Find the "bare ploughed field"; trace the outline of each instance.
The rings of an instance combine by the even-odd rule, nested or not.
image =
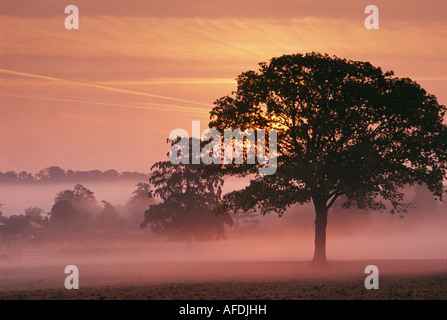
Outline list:
[[[172,261],[157,262],[143,257],[136,258],[130,255],[104,257],[84,256],[72,256],[42,259],[36,258],[0,260],[0,299],[113,299],[128,300],[145,299],[156,300],[173,299],[177,300],[188,299],[234,300],[263,299],[400,299],[447,299],[447,265],[445,260],[419,260],[331,261],[328,268],[317,269],[310,267],[308,261]],[[79,269],[79,290],[67,290],[64,286],[65,275],[64,270],[68,264],[76,264]],[[364,281],[366,277],[364,270],[368,264],[375,264],[379,269],[379,290],[365,290]]]

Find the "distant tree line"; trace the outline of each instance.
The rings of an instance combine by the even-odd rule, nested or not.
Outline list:
[[[83,171],[65,170],[57,166],[53,166],[42,169],[34,175],[26,171],[22,171],[18,173],[14,171],[0,172],[0,183],[43,183],[66,182],[73,182],[102,181],[125,180],[147,180],[149,176],[143,173],[126,171],[124,172],[119,172],[113,169],[105,171],[95,170]]]
[[[225,239],[224,224],[233,225],[233,221],[229,214],[215,214],[212,209],[218,205],[223,181],[219,178],[202,179],[196,166],[176,166],[167,161],[155,163],[153,170],[155,176],[149,180],[157,187],[153,190],[150,184],[141,182],[136,184],[136,188],[124,206],[118,205],[114,206],[110,202],[103,200],[99,204],[94,192],[81,184],[77,184],[71,189],[62,190],[56,194],[52,208],[49,212],[39,207],[29,207],[22,213],[3,217],[2,210],[4,204],[0,203],[0,248],[5,244],[17,241],[66,240],[81,240],[128,236],[137,233],[148,225],[155,235],[164,236],[169,240],[192,242]]]
[[[199,165],[174,165],[169,161],[159,161],[153,165],[148,183],[138,182],[136,188],[124,206],[114,205],[104,199],[99,204],[93,192],[79,182],[71,189],[62,190],[55,195],[54,204],[48,213],[38,207],[29,207],[21,214],[14,214],[7,217],[2,215],[0,203],[0,244],[24,240],[38,241],[43,240],[65,240],[96,239],[104,237],[120,237],[137,233],[147,227],[155,234],[171,241],[185,241],[189,244],[194,241],[226,240],[225,225],[232,226],[234,222],[229,212],[215,212],[221,201],[223,179],[217,176],[204,178]],[[69,174],[58,167],[51,167],[40,171],[34,178],[38,181],[57,182],[67,181]],[[248,218],[248,213],[239,213],[238,225],[250,226],[255,218],[250,216],[250,222],[245,222],[244,217]],[[101,180],[102,174],[86,176],[91,179]]]
[[[136,231],[144,217],[144,211],[156,201],[151,197],[150,184],[139,182],[137,188],[124,206],[114,206],[106,200],[101,201],[102,205],[99,205],[93,191],[80,184],[76,184],[73,189],[63,190],[57,193],[54,199],[54,204],[49,212],[45,213],[44,209],[37,207],[28,207],[23,214],[15,214],[8,216],[3,216],[2,210],[3,204],[0,203],[0,249],[2,241],[29,240],[45,240],[80,239],[103,237],[113,237],[126,235]]]

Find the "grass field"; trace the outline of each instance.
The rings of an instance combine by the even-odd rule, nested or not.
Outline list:
[[[107,299],[132,300],[139,299],[162,300],[237,299],[247,300],[256,299],[290,300],[299,299],[395,299],[399,300],[416,299],[447,299],[447,264],[445,260],[426,260],[330,261],[329,267],[317,269],[310,267],[308,261],[225,261],[155,262],[140,260],[118,260],[114,257],[96,259],[67,257],[47,260],[27,259],[0,262],[0,299],[49,299]],[[79,270],[79,290],[66,290],[64,284],[65,277],[64,270],[66,265],[71,264],[76,259]],[[379,269],[379,289],[367,290],[364,285],[365,278],[364,267],[374,263]]]

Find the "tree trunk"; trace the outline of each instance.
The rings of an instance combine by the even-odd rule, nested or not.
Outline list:
[[[326,207],[326,201],[317,199],[313,199],[315,210],[316,215],[315,224],[315,244],[314,255],[312,265],[319,266],[323,266],[327,264],[326,255],[326,237],[327,215],[328,211]]]

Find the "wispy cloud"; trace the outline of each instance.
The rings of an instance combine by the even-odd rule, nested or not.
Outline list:
[[[100,85],[206,85],[235,84],[237,83],[235,78],[184,78],[180,77],[178,78],[154,78],[145,80],[125,81],[94,81],[90,83]],[[33,80],[13,79],[8,79],[0,79],[0,86],[34,86],[69,85],[73,84],[70,82],[38,81]]]
[[[188,103],[198,105],[209,106],[209,104],[200,102],[183,99],[152,94],[148,93],[125,89],[113,87],[92,83],[74,81],[47,76],[29,73],[11,70],[4,69],[0,69],[0,73],[5,74],[26,77],[39,79],[75,85],[95,88],[103,90],[109,91],[126,94],[148,97],[166,100]]]
[[[4,93],[0,92],[0,96],[18,98],[35,100],[52,101],[87,104],[108,106],[115,107],[131,109],[151,110],[156,111],[176,111],[188,113],[199,114],[203,114],[208,112],[208,110],[204,108],[192,107],[163,103],[165,104],[157,103],[117,103],[106,101],[98,101],[86,99],[81,99],[73,97],[59,96],[43,95],[45,96],[34,95],[16,94]]]
[[[209,85],[220,84],[236,84],[236,80],[232,78],[156,78],[152,79],[138,81],[118,81],[98,82],[94,82],[95,84],[108,85],[204,85],[211,84]]]
[[[447,101],[445,90],[447,40],[446,2],[438,0],[377,0],[380,11],[380,29],[371,31],[364,28],[364,8],[369,2],[365,0],[332,1],[328,0],[232,0],[226,1],[194,0],[137,0],[133,1],[109,0],[106,6],[98,1],[75,0],[80,9],[80,30],[65,30],[63,7],[58,0],[48,0],[43,7],[34,0],[0,0],[0,105],[0,154],[2,167],[39,169],[55,159],[66,159],[66,166],[113,167],[121,165],[125,168],[143,166],[165,154],[165,136],[173,127],[183,127],[198,119],[206,122],[213,100],[236,89],[234,78],[243,71],[258,69],[258,63],[280,55],[315,51],[350,59],[368,61],[387,70],[394,70],[398,76],[420,80],[428,91],[436,95],[441,103]],[[112,156],[110,149],[127,151]],[[75,144],[69,143],[75,135]]]
[[[117,62],[122,57],[142,58],[149,63],[156,61],[169,62],[167,72],[177,75],[179,68],[189,64],[196,75],[200,71],[199,77],[206,77],[207,68],[195,69],[198,61],[209,67],[224,63],[228,66],[231,62],[240,67],[249,62],[254,63],[267,60],[271,57],[287,53],[316,51],[332,53],[347,57],[360,57],[368,59],[384,56],[391,57],[398,63],[398,57],[421,57],[440,58],[446,47],[447,25],[445,21],[426,21],[422,24],[411,21],[388,19],[382,22],[381,29],[376,32],[368,32],[363,25],[364,14],[360,10],[355,19],[348,19],[335,16],[331,18],[318,16],[279,18],[234,18],[214,19],[199,17],[191,18],[88,16],[83,18],[81,28],[74,33],[62,28],[60,19],[55,18],[35,19],[26,19],[15,17],[2,17],[0,39],[3,55],[20,55],[32,53],[37,56],[64,57],[72,57],[75,64],[78,58],[105,57],[115,57]],[[110,70],[115,74],[123,66],[113,65]]]
[[[366,0],[345,0],[341,1],[321,0],[237,0],[227,0],[223,1],[215,0],[135,0],[123,2],[122,0],[107,0],[107,6],[99,1],[83,0],[75,0],[73,4],[78,5],[82,15],[87,17],[108,15],[117,17],[119,19],[129,17],[136,18],[140,17],[189,18],[200,17],[217,19],[230,18],[242,19],[247,18],[257,18],[264,19],[270,17],[282,19],[313,16],[326,18],[331,17],[339,17],[347,19],[356,19],[370,1]],[[399,20],[416,21],[431,21],[436,20],[445,21],[445,2],[440,0],[376,0],[374,4],[378,5],[387,15],[383,16]],[[36,0],[1,0],[0,5],[0,15],[31,18],[60,16],[64,7],[59,5],[60,0],[45,0],[45,5],[36,5]]]

